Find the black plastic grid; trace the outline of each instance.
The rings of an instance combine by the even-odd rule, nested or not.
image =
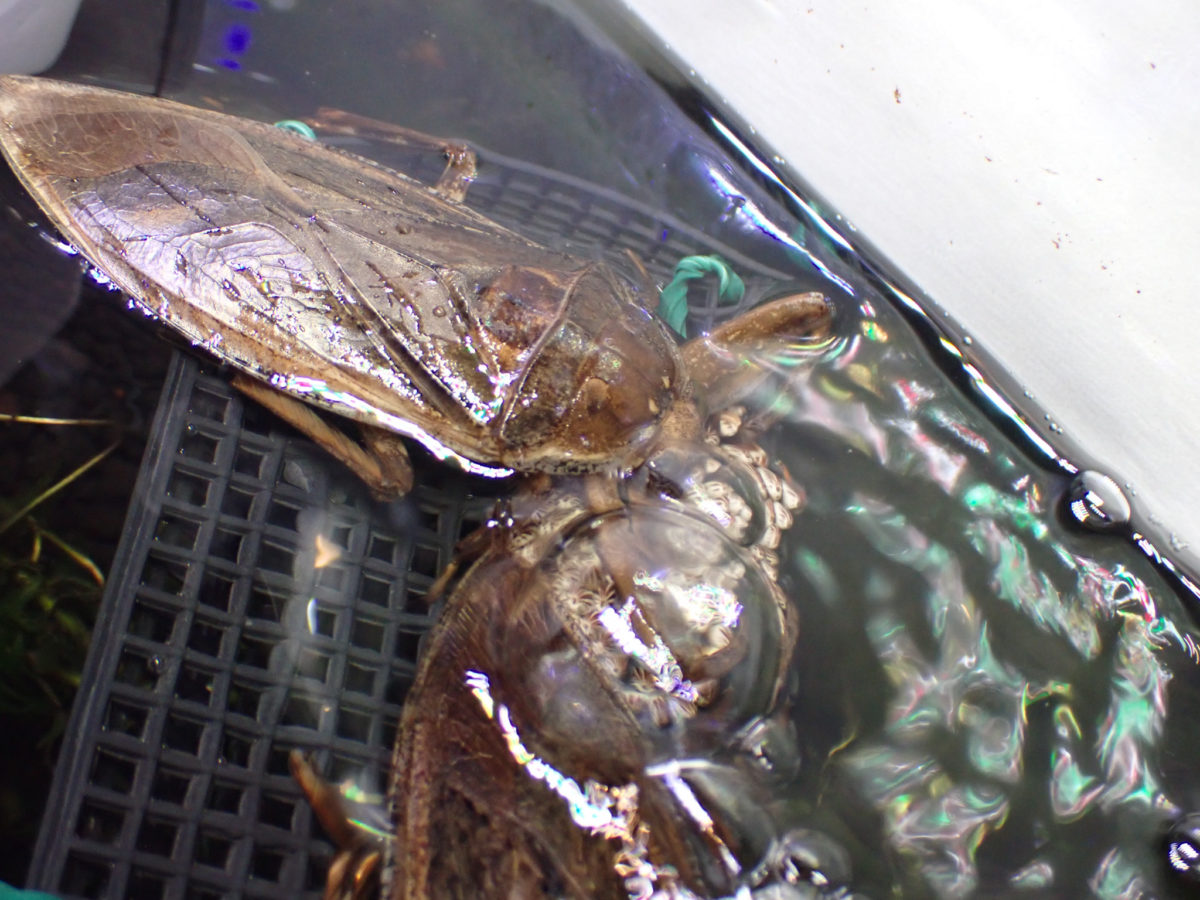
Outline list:
[[[188,898],[317,896],[332,852],[288,772],[287,755],[296,746],[313,753],[319,771],[335,782],[383,772],[421,640],[432,619],[421,598],[460,538],[484,517],[504,485],[473,480],[418,455],[415,492],[396,504],[375,503],[354,477],[253,404],[245,404],[216,370],[177,353],[162,400],[102,609],[30,871],[29,886],[72,897]],[[535,238],[566,240],[616,257],[631,248],[664,281],[678,258],[693,252],[722,252],[752,284],[771,285],[773,273],[714,246],[696,231],[616,196],[520,163],[490,157],[471,204]],[[690,323],[699,329],[730,313],[709,289]]]
[[[63,895],[123,897],[294,896],[317,885],[329,851],[313,838],[309,814],[288,773],[287,752],[292,747],[308,748],[335,781],[376,770],[385,760],[413,672],[418,640],[431,620],[421,597],[463,533],[476,525],[491,501],[482,496],[468,502],[469,482],[434,466],[422,467],[420,483],[409,499],[391,506],[374,503],[353,477],[239,398],[224,381],[177,354],[154,433],[160,445],[147,455],[118,565],[111,578],[77,714],[59,763],[59,782],[47,813],[32,882]]]

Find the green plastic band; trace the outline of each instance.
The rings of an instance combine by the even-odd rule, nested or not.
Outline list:
[[[293,119],[289,120],[281,120],[275,123],[275,127],[298,135],[308,140],[316,141],[316,133],[308,124],[302,121]]]
[[[736,303],[742,299],[745,289],[744,282],[723,259],[716,255],[702,256],[686,256],[677,264],[672,281],[661,292],[657,313],[668,325],[682,336],[686,337],[686,319],[688,311],[687,296],[687,281],[715,274],[719,279],[718,298],[727,303]]]

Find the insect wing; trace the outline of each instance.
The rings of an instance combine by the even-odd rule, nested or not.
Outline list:
[[[501,462],[502,450],[489,429],[541,337],[557,320],[572,270],[581,263],[532,243],[401,175],[258,123],[160,100],[38,79],[0,78],[0,146],[18,174],[64,234],[139,305],[231,363],[305,399],[323,402],[344,414],[449,445],[480,462]],[[477,292],[513,267],[547,273],[551,309],[530,310],[523,333],[496,336],[471,309]]]

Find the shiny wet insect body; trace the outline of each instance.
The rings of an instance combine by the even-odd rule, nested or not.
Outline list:
[[[756,451],[762,401],[740,360],[758,355],[751,380],[774,371],[781,351],[821,349],[825,305],[798,300],[767,308],[682,355],[648,331],[658,369],[671,368],[670,399],[633,389],[619,417],[639,449],[594,464],[540,450],[520,453],[533,470],[558,467],[558,480],[532,478],[497,518],[492,536],[465,548],[475,560],[453,591],[410,704],[393,793],[399,832],[389,889],[395,895],[729,896],[734,890],[764,898],[847,894],[848,884],[901,885],[916,895],[963,896],[998,884],[988,848],[1017,846],[999,884],[1010,891],[1068,890],[1085,883],[1102,897],[1155,884],[1153,857],[1173,821],[1170,865],[1184,867],[1192,844],[1187,793],[1168,786],[1158,747],[1167,729],[1168,686],[1185,683],[1196,653],[1191,631],[1130,570],[1052,540],[1045,479],[1005,453],[996,437],[975,431],[927,385],[872,362],[864,346],[889,340],[871,316],[822,357],[818,376],[786,380],[789,425],[808,429],[805,449],[785,448],[782,457],[816,502],[793,525],[792,571],[811,575],[802,630],[789,623],[792,599],[780,604],[770,545],[796,511],[783,498],[800,492]],[[866,684],[865,719],[847,715],[843,733],[827,741],[793,733],[775,712],[785,695],[780,673],[826,661],[818,602],[857,620],[873,657],[835,656],[813,682],[838,697],[838,684]],[[802,758],[841,776],[856,831],[880,851],[849,853],[808,818],[839,798],[823,790],[814,812],[774,819]],[[294,228],[323,275],[297,279],[298,311],[323,321],[335,307],[336,247],[354,257],[353,228],[318,217]],[[487,417],[486,390],[432,354],[402,376],[427,391],[431,417],[459,403],[468,418]],[[555,421],[506,417],[504,404],[541,400],[527,378],[539,356],[509,330],[519,374],[484,378],[496,398],[509,386],[494,421],[553,435]],[[831,520],[844,514],[858,557],[842,588],[822,580],[823,564],[837,554],[807,522]],[[471,448],[497,445],[473,427],[424,431],[438,453],[470,459]],[[280,222],[292,221],[299,207],[258,162],[240,170],[256,196],[282,196]],[[871,467],[842,468],[856,454],[922,493],[924,508],[905,511]],[[380,373],[403,357],[360,316],[354,322]],[[257,270],[228,279],[241,298],[258,298],[278,280]],[[286,315],[280,344],[261,347],[264,375],[282,370],[280,347],[299,347]],[[372,849],[354,836],[342,872],[370,875]],[[601,394],[593,366],[561,393],[586,399]],[[521,294],[502,267],[491,272],[492,301]],[[1093,858],[1064,862],[1079,831],[1096,837]],[[522,442],[506,436],[502,456],[479,456],[491,468],[514,465]],[[792,692],[787,710],[803,719],[823,698]],[[327,379],[309,374],[287,384],[310,398]],[[325,403],[358,409],[354,392],[322,392]],[[338,165],[368,166],[366,181],[387,179],[376,166],[337,155]],[[651,570],[654,561],[685,573],[680,585]],[[221,240],[224,226],[206,223],[195,233]],[[370,411],[383,389],[359,385]],[[999,627],[1016,628],[1021,640],[994,641]],[[400,282],[371,273],[383,295]],[[196,276],[187,256],[172,276]],[[1031,847],[1011,836],[1027,825]],[[972,467],[991,473],[972,486]],[[822,456],[819,440],[839,450]]]
[[[380,429],[405,435],[476,473],[546,472],[569,478],[535,479],[515,501],[508,525],[470,551],[480,558],[453,595],[420,680],[433,700],[414,700],[397,752],[407,779],[438,764],[421,717],[445,708],[435,681],[478,699],[485,678],[516,678],[511,665],[480,658],[467,688],[446,660],[476,640],[461,620],[504,616],[478,607],[538,596],[583,640],[590,621],[608,623],[581,651],[597,665],[591,703],[613,706],[612,740],[639,741],[628,725],[659,729],[727,707],[740,679],[751,678],[747,708],[719,713],[749,722],[769,710],[788,659],[795,614],[775,583],[775,548],[801,496],[753,444],[771,414],[756,406],[780,378],[769,368],[746,364],[749,356],[819,346],[829,325],[829,306],[819,295],[787,295],[678,350],[670,335],[641,307],[651,290],[605,265],[547,250],[473,213],[461,204],[475,164],[468,152],[454,150],[448,171],[432,190],[368,162],[244,120],[118,93],[30,79],[0,81],[1,146],[23,181],[67,238],[142,308],[253,378],[240,386],[352,465],[379,496],[401,494],[412,481],[403,452]],[[671,821],[679,799],[647,797],[637,806],[635,782],[609,786],[622,797],[622,826],[569,838],[587,843],[589,863],[559,859],[542,846],[559,830],[550,807],[500,856],[522,872],[487,882],[496,896],[549,877],[591,897],[601,882],[622,893],[627,883],[723,894],[743,879],[742,868],[714,825],[702,826],[698,845]],[[440,830],[478,819],[482,845],[464,847],[458,861],[487,855],[486,816],[522,799],[451,779],[439,785],[418,778],[394,789],[403,838],[392,886],[397,896],[445,896],[440,887],[479,897],[478,885],[454,883],[466,870],[451,860],[422,860],[418,851]],[[312,415],[297,399],[332,409],[366,424],[369,455]],[[541,572],[556,544],[589,531],[571,577]],[[495,739],[474,698],[466,719],[448,729],[475,727],[484,742]],[[668,585],[655,570],[686,571],[687,585]],[[508,591],[482,595],[495,567]],[[323,809],[325,798],[301,763],[298,772]],[[441,795],[467,804],[448,818]],[[517,654],[528,637],[517,633],[504,642]],[[335,867],[330,890],[341,890],[341,871]],[[450,742],[469,757],[473,746]]]

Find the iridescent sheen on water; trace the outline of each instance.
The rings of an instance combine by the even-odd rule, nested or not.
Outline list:
[[[847,230],[813,198],[791,189],[725,121],[693,102],[694,123],[672,106],[654,82],[604,42],[599,53],[565,16],[541,3],[524,7],[530,27],[506,5],[370,3],[353,16],[331,0],[270,6],[298,11],[279,15],[250,0],[206,6],[208,33],[184,95],[228,98],[242,92],[289,115],[332,103],[437,133],[460,134],[671,210],[724,244],[834,297],[837,339],[819,357],[782,354],[772,364],[796,375],[771,403],[784,417],[765,441],[808,497],[778,548],[781,587],[799,620],[797,646],[770,709],[756,702],[768,693],[752,678],[738,717],[691,716],[695,690],[652,641],[635,642],[623,603],[605,605],[598,620],[622,651],[646,660],[648,709],[669,722],[702,720],[705,741],[646,760],[645,775],[677,797],[696,829],[708,828],[731,853],[719,862],[740,884],[736,900],[823,896],[1172,896],[1197,869],[1200,723],[1195,626],[1146,542],[1139,548],[1120,537],[1129,515],[1106,483],[1074,471],[949,340],[917,341],[906,321],[928,315],[907,295],[868,275]],[[650,896],[629,794],[581,778],[568,761],[536,752],[547,737],[515,725],[503,678],[469,659],[453,674],[469,692],[473,727],[495,729],[506,754],[583,828],[605,836],[630,871],[629,896]],[[612,746],[612,735],[591,726],[587,703],[553,708],[559,732],[580,731],[575,749],[592,763]],[[714,618],[772,649],[768,616],[728,618],[732,606],[717,596],[707,603]],[[520,227],[558,230],[557,221],[521,216]],[[566,684],[565,670],[546,665],[535,674]],[[933,358],[960,366],[951,378]],[[476,872],[496,860],[469,859]],[[530,649],[510,647],[517,662]]]
[[[805,770],[780,803],[802,822],[821,822],[850,849],[855,887],[875,896],[997,896],[1038,888],[1047,896],[1158,897],[1178,889],[1164,864],[1165,831],[1197,804],[1193,722],[1197,674],[1197,630],[1178,596],[1130,542],[1083,535],[1088,516],[1061,515],[1061,506],[1087,496],[1080,483],[1035,465],[951,387],[891,311],[866,308],[845,317],[841,345],[792,390],[787,428],[778,437],[778,454],[808,494],[808,504],[785,541],[783,583],[801,610],[801,635],[793,690],[785,704],[800,737]]]
[[[693,499],[691,511],[667,510],[672,498],[700,496],[666,461],[657,464],[665,508],[617,514],[563,532],[539,563],[553,585],[542,606],[526,585],[481,602],[507,569],[503,560],[475,576],[447,604],[478,639],[434,639],[429,650],[448,663],[409,697],[476,732],[470,746],[502,747],[539,792],[547,843],[565,847],[560,828],[573,828],[621,879],[602,895],[651,900],[1011,896],[1175,897],[1197,870],[1195,747],[1198,633],[1178,594],[1135,543],[1116,535],[1129,515],[1103,475],[1039,466],[954,386],[894,310],[841,298],[831,337],[742,360],[777,377],[746,405],[780,417],[762,443],[806,497],[775,536],[786,625],[761,612],[775,588],[731,581],[711,522],[731,524]],[[694,660],[674,656],[719,622],[738,659],[698,691]],[[495,776],[478,788],[483,807],[511,808],[522,790]],[[628,568],[628,591],[588,589],[588,583]],[[679,581],[668,616],[658,596],[672,579]],[[464,688],[473,698],[444,715],[444,702]],[[689,846],[701,859],[655,855]]]

